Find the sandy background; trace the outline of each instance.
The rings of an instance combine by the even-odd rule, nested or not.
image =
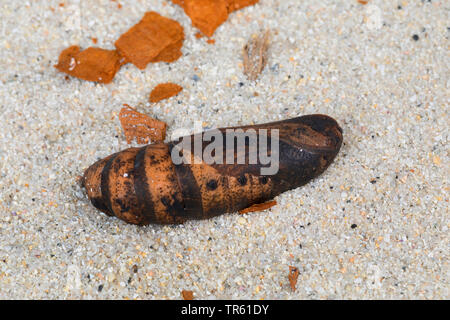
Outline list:
[[[194,37],[196,31],[181,8],[164,1],[121,1],[121,10],[114,1],[16,1],[0,0],[0,298],[80,298],[179,299],[181,290],[192,290],[199,299],[329,299],[390,298],[449,299],[448,129],[449,125],[449,1],[371,1],[366,7],[352,0],[332,1],[261,0],[259,4],[234,13],[214,34],[214,46]],[[267,211],[241,216],[234,213],[205,221],[193,221],[181,226],[159,226],[137,227],[97,213],[75,181],[92,162],[127,147],[117,116],[123,103],[139,106],[138,110],[169,123],[168,138],[174,129],[190,128],[199,120],[208,128],[265,122],[313,113],[324,113],[336,118],[343,128],[345,142],[337,158],[324,175],[305,186],[278,196],[278,205]],[[101,85],[72,78],[68,80],[53,67],[61,50],[72,44],[92,46],[92,37],[98,38],[98,47],[113,48],[113,42],[150,9],[179,21],[185,29],[184,57],[172,64],[152,64],[142,71],[130,64],[121,68],[111,85]],[[269,64],[255,84],[243,77],[241,50],[248,38],[267,28],[273,32]],[[178,97],[152,105],[146,103],[151,88],[164,81],[176,82],[185,88]],[[289,264],[300,269],[296,293],[291,290],[287,277]]]

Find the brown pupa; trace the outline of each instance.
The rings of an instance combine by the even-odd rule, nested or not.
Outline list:
[[[220,143],[210,137],[212,131],[206,131],[195,135],[184,137],[174,142],[153,144],[138,148],[128,148],[98,161],[85,171],[82,182],[93,205],[106,214],[117,217],[129,223],[144,225],[152,223],[167,224],[178,224],[190,219],[205,219],[229,212],[235,212],[255,204],[265,202],[286,191],[303,185],[323,172],[335,158],[342,144],[342,130],[334,119],[328,116],[316,114],[264,124],[216,129],[215,134],[240,133],[244,138],[243,148],[234,145],[241,135],[233,137],[233,148],[231,152],[224,139]],[[278,169],[274,174],[263,173],[269,169],[268,159],[258,158],[251,161],[252,155],[259,153],[263,149],[276,161]],[[209,141],[213,141],[224,150],[221,155],[217,147],[211,154],[215,158],[223,161],[210,162],[196,156],[206,154],[211,148]],[[252,141],[248,132],[255,132],[260,143]],[[194,141],[193,145],[180,147],[182,141]],[[174,155],[180,156],[182,162],[174,160]],[[195,141],[200,141],[200,147],[195,147]],[[264,149],[263,139],[268,143]]]

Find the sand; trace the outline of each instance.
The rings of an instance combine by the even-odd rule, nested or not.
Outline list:
[[[0,0],[0,283],[0,299],[181,299],[181,290],[192,290],[197,299],[449,299],[449,245],[448,178],[449,100],[448,1],[370,1],[367,6],[351,0],[331,1],[261,0],[259,4],[231,14],[229,20],[214,32],[215,45],[195,37],[196,30],[180,7],[164,1],[14,1]],[[203,221],[192,221],[180,226],[154,226],[138,227],[101,214],[91,205],[76,180],[95,160],[128,147],[117,116],[124,102],[168,124],[168,141],[175,129],[186,128],[192,132],[196,120],[208,128],[260,123],[314,113],[324,113],[336,118],[344,130],[344,144],[335,161],[323,175],[304,186],[276,197],[278,204],[267,211],[241,215],[235,213]],[[150,9],[181,22],[186,34],[182,58],[171,64],[151,64],[143,71],[130,64],[123,66],[109,86],[66,77],[53,67],[61,50],[75,43],[86,49],[97,37],[99,46],[112,50],[114,41]],[[258,80],[250,83],[242,73],[242,48],[249,38],[269,28],[272,33],[268,64]],[[160,82],[176,82],[185,89],[176,97],[154,104],[147,103],[150,91]],[[300,269],[296,292],[292,291],[288,281],[289,265]]]

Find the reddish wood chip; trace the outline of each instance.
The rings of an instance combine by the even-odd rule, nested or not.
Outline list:
[[[212,36],[214,32],[221,24],[227,20],[229,13],[247,6],[257,3],[260,0],[172,0],[172,2],[181,6],[184,10],[186,14],[190,17],[192,24],[208,37]]]
[[[240,214],[245,214],[251,212],[262,211],[267,209],[276,205],[278,203],[274,200],[271,201],[259,204],[255,204],[247,208],[240,210],[239,211]]]
[[[140,69],[144,69],[148,63],[161,61],[172,62],[178,59],[182,54],[180,50],[184,39],[184,34],[183,27],[176,21],[162,16],[155,12],[147,12],[139,23],[132,27],[115,42],[115,45],[120,54]]]
[[[193,291],[186,290],[182,290],[182,292],[181,293],[184,300],[192,300],[194,299],[193,292]]]
[[[159,142],[165,140],[166,128],[166,123],[162,121],[152,118],[144,114],[138,112],[133,108],[126,104],[125,103],[119,114],[119,118],[128,144],[130,144],[135,138],[138,144],[144,144],[152,142]]]
[[[291,287],[294,292],[296,289],[297,280],[299,275],[299,272],[297,268],[292,266],[289,266],[289,273],[288,277],[290,284]]]
[[[172,83],[164,83],[162,84],[158,84],[151,92],[149,100],[154,103],[171,97],[176,95],[184,89],[180,86],[176,84]]]
[[[114,50],[107,50],[99,48],[90,47],[83,51],[80,51],[80,46],[71,46],[62,51],[59,57],[58,64],[54,66],[60,71],[81,79],[103,83],[110,83],[121,66],[121,58],[118,52]]]

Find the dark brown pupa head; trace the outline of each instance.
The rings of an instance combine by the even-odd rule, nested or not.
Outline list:
[[[300,117],[299,120],[301,130],[304,130],[302,137],[304,146],[310,150],[313,155],[315,153],[321,156],[318,165],[317,174],[322,173],[332,162],[340,150],[343,140],[343,131],[336,120],[326,115],[318,114],[313,114]]]
[[[272,124],[274,128],[280,127],[280,166],[279,177],[280,181],[290,182],[281,190],[289,189],[289,186],[301,186],[325,171],[327,167],[331,164],[338,153],[342,144],[343,139],[342,130],[336,121],[327,115],[315,114],[298,117]]]
[[[308,115],[297,118],[299,121],[299,129],[302,134],[301,136],[302,142],[305,146],[311,149],[311,151],[315,150],[326,154],[334,159],[341,147],[343,139],[343,132],[336,120],[328,116],[320,114],[316,114],[312,115]]]

